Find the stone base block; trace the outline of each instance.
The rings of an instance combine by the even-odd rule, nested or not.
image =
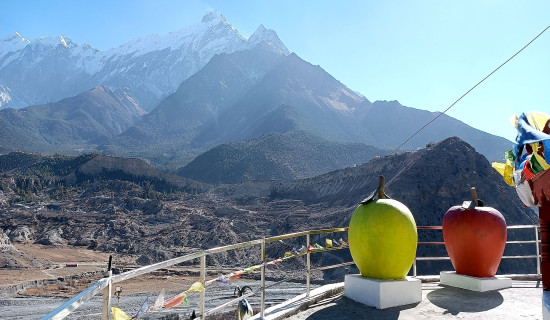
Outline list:
[[[410,304],[417,303],[422,300],[422,286],[420,280],[409,277],[402,280],[384,280],[368,278],[364,277],[359,274],[345,275],[345,296],[353,300],[378,309],[382,309]]]
[[[456,287],[473,291],[483,292],[487,291],[498,290],[512,287],[512,279],[503,277],[480,278],[464,275],[458,274],[454,271],[441,271],[440,274],[440,284],[445,285]]]

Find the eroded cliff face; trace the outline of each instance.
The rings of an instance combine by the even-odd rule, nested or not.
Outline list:
[[[7,234],[0,230],[0,250],[8,249],[13,248],[13,246]]]
[[[92,176],[104,173],[106,171],[120,171],[137,177],[138,176],[161,179],[165,176],[161,172],[155,169],[145,161],[137,158],[123,158],[100,154],[94,157],[90,160],[79,167],[78,171],[83,174]]]

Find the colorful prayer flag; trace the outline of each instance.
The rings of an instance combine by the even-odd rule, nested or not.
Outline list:
[[[215,279],[216,281],[221,283],[224,284],[228,285],[229,284],[229,280],[223,275],[220,275],[219,277]]]
[[[113,317],[113,320],[131,320],[131,318],[123,311],[120,308],[116,307],[111,307],[111,313]]]
[[[163,288],[159,294],[159,295],[155,301],[154,305],[149,309],[151,310],[158,310],[162,308],[163,307],[164,299],[164,290]]]
[[[299,249],[293,248],[293,250],[296,255],[307,252],[306,247],[302,245]]]
[[[191,287],[187,290],[188,293],[195,292],[199,292],[203,291],[204,287],[203,283],[199,281],[198,281],[194,283],[193,283]]]
[[[339,241],[342,247],[346,247],[350,245],[349,244],[346,240],[345,242],[341,237],[339,240]]]
[[[327,238],[326,240],[325,238],[325,247],[327,248],[331,248],[333,247],[333,243],[332,240]]]
[[[138,311],[134,317],[132,317],[132,319],[136,319],[147,312],[149,306],[148,305],[148,297],[146,297],[146,299],[139,310]]]
[[[176,306],[180,305],[185,299],[187,295],[187,293],[185,292],[183,292],[164,302],[163,304],[164,308],[169,309]]]
[[[242,270],[238,270],[240,271],[233,272],[230,278],[235,279],[240,277],[244,272]]]

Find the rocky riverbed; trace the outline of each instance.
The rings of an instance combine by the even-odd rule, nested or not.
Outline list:
[[[67,298],[37,297],[5,297],[0,300],[0,319],[39,319],[65,302]],[[260,308],[260,298],[259,293],[260,281],[240,280],[226,285],[214,285],[206,288],[206,311],[236,298],[233,294],[235,286],[250,286],[256,294],[248,299],[255,311]],[[191,293],[189,297],[189,306],[180,305],[171,309],[162,309],[158,311],[148,313],[141,319],[187,319],[194,309],[198,314],[200,297],[198,293]],[[266,290],[266,307],[276,304],[305,292],[305,284],[296,282],[284,282]],[[159,286],[147,293],[133,294],[122,294],[119,303],[120,308],[126,312],[129,316],[133,316],[139,310],[146,298],[152,306],[159,293]],[[67,319],[98,319],[102,309],[102,297],[98,295],[74,311]],[[225,314],[224,318],[229,317],[233,318],[233,312],[236,308],[236,304],[227,307],[213,314]],[[166,290],[165,295],[166,299],[187,289],[182,286],[181,291]],[[112,301],[113,306],[117,306],[117,299],[113,296]],[[274,281],[268,281],[267,286],[272,285]],[[314,283],[311,288],[318,287]],[[155,282],[156,287],[159,282]]]

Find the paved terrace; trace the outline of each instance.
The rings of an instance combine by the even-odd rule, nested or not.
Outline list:
[[[383,320],[398,319],[479,319],[487,320],[498,319],[543,319],[542,312],[542,299],[543,293],[540,281],[514,280],[512,288],[486,292],[477,292],[441,285],[437,282],[422,282],[422,302],[414,304],[379,310],[354,301],[344,296],[344,283],[328,285],[312,290],[309,299],[302,295],[278,305],[266,309],[266,319],[318,320],[339,319],[379,319]],[[258,314],[253,319],[259,319]]]

